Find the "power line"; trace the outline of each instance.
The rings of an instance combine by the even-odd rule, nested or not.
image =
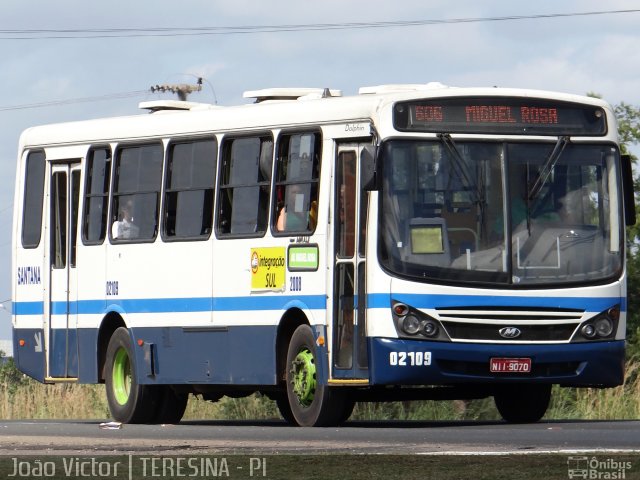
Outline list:
[[[137,90],[139,91],[134,91],[101,95],[97,96],[76,98],[71,99],[57,100],[35,103],[0,107],[0,112],[5,111],[21,110],[25,109],[67,105],[79,103],[88,103],[92,102],[110,100],[128,98],[140,96],[149,94],[149,90]]]
[[[640,9],[617,10],[508,16],[488,17],[392,21],[376,22],[358,22],[280,25],[172,28],[168,27],[142,28],[104,28],[82,29],[0,29],[0,36],[0,40],[77,39],[147,37],[164,37],[266,33],[333,30],[400,27],[507,21],[529,20],[634,13],[640,13]],[[148,94],[147,90],[132,91],[95,96],[0,107],[0,112],[84,103],[108,100],[129,98]],[[28,36],[1,36],[2,35],[32,35]]]
[[[148,90],[139,90],[127,92],[114,93],[88,97],[73,98],[60,100],[56,100],[27,104],[7,106],[0,106],[0,112],[18,110],[56,106],[61,106],[80,103],[88,103],[100,101],[129,98],[133,97],[146,96],[150,93],[170,91],[177,90],[185,90],[200,91],[202,81],[204,81],[211,87],[216,103],[218,102],[213,87],[209,81],[198,76],[199,86],[177,85],[157,85]],[[0,213],[11,207],[12,205],[8,207],[0,209]]]
[[[261,25],[181,28],[173,27],[139,28],[100,28],[78,29],[0,29],[0,40],[79,39],[157,37],[201,36],[206,35],[225,35],[314,31],[403,27],[434,25],[440,25],[527,20],[621,14],[639,13],[640,9],[629,9],[625,10],[614,10],[582,12],[538,14],[467,18],[411,20],[371,22],[355,22],[277,25]]]

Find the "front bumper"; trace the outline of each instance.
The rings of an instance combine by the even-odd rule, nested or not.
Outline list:
[[[465,383],[548,383],[566,386],[586,386],[609,387],[622,385],[624,378],[625,341],[619,341],[567,344],[486,344],[435,342],[389,338],[369,338],[370,367],[370,382],[374,385],[451,385]],[[530,373],[492,373],[489,366],[491,358],[531,358],[531,369]]]

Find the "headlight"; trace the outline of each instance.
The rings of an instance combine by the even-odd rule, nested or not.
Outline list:
[[[422,332],[425,336],[430,337],[432,337],[438,334],[438,325],[433,321],[428,321],[424,322],[422,326]]]
[[[595,317],[590,319],[581,325],[579,329],[579,336],[573,337],[574,342],[613,339],[617,328],[620,317],[620,308],[618,304],[601,313]]]
[[[391,312],[398,337],[404,339],[423,340],[427,339],[433,341],[451,341],[443,325],[436,319],[425,313],[402,302],[392,300]]]
[[[613,324],[612,320],[607,317],[601,317],[596,320],[595,325],[595,330],[598,336],[603,338],[610,336],[613,331]]]
[[[413,335],[419,332],[420,328],[420,322],[416,316],[412,315],[407,315],[402,321],[402,329],[408,334]]]
[[[596,333],[596,329],[595,328],[592,324],[587,324],[582,327],[581,331],[583,335],[587,338],[591,339],[595,337]]]

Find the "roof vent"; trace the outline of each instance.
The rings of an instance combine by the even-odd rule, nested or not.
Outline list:
[[[322,88],[271,88],[267,89],[248,91],[244,92],[243,98],[254,98],[256,103],[260,103],[266,101],[284,101],[291,100],[336,97],[342,96],[341,90]]]
[[[148,110],[152,113],[163,111],[181,111],[204,110],[216,108],[221,108],[221,107],[214,105],[204,103],[173,100],[158,100],[154,101],[148,101],[139,103],[139,108],[142,109]]]

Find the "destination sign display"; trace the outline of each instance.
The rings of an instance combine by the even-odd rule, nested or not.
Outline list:
[[[472,98],[451,98],[409,101],[396,104],[394,108],[394,127],[401,131],[411,131],[445,133],[493,133],[532,135],[562,135],[589,136],[604,135],[607,131],[605,112],[600,107],[548,100],[513,97],[474,97]]]

